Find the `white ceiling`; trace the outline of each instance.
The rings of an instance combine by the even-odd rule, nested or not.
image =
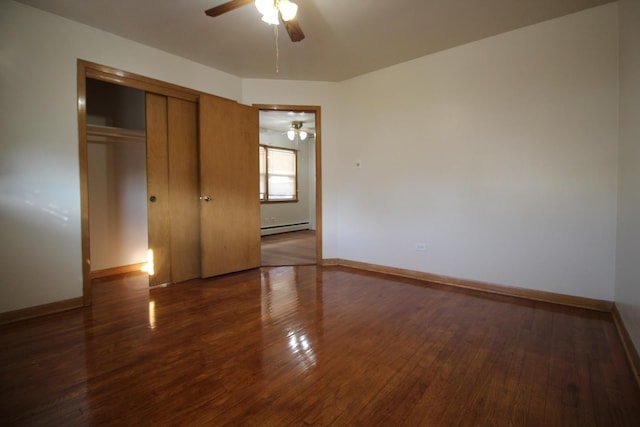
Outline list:
[[[226,2],[226,0],[17,0],[24,3],[168,52],[243,78],[339,81],[449,48],[609,2],[614,0],[293,0],[299,5],[298,20],[307,37],[301,42],[291,43],[283,27],[279,27],[279,72],[276,74],[276,44],[273,28],[262,22],[254,5],[247,5],[216,18],[206,16],[204,10]]]
[[[292,123],[294,121],[302,122],[302,129],[310,133],[315,134],[315,114],[313,113],[298,111],[277,111],[261,110],[259,113],[259,120],[261,129],[269,130],[284,133],[291,129]]]

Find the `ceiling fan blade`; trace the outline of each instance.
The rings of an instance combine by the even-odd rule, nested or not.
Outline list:
[[[255,2],[253,0],[232,0],[222,4],[209,9],[205,11],[205,14],[212,17],[215,17],[236,9],[247,4]]]
[[[305,36],[296,18],[294,18],[288,21],[284,21],[280,15],[280,17],[282,22],[290,37],[293,42],[297,42],[303,40]]]

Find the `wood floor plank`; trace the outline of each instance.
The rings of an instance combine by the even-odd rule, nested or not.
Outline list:
[[[298,425],[339,426],[451,425],[462,426],[640,426],[640,394],[610,314],[480,293],[341,267],[300,266],[263,268],[205,280],[193,280],[175,285],[150,289],[144,275],[130,274],[94,282],[94,306],[0,326],[0,426],[62,425],[66,426],[105,425],[139,426],[202,425],[288,426]]]

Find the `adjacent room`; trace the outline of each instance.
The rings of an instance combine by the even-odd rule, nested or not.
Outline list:
[[[640,426],[640,120],[640,0],[509,0],[466,1],[214,0],[133,2],[125,0],[7,0],[0,3],[0,339],[0,425],[299,425]]]
[[[313,265],[317,263],[316,214],[316,135],[316,111],[261,110],[259,114],[260,128],[260,162],[261,248],[262,266]]]

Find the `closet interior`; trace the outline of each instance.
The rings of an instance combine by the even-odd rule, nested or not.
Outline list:
[[[99,277],[119,271],[138,269],[146,263],[148,246],[147,207],[147,188],[145,95],[144,91],[99,80],[86,78],[86,90],[89,206],[90,230],[91,277]]]

